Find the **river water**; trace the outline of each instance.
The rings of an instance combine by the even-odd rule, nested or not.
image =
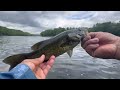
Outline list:
[[[54,65],[48,74],[47,79],[120,79],[120,61],[112,59],[104,59],[94,58],[88,55],[85,51],[80,45],[79,45],[74,48],[72,57],[71,58],[65,53],[56,58]],[[31,36],[0,36],[0,70],[1,72],[6,71],[4,72],[8,71],[9,65],[3,63],[2,60],[7,57],[11,55],[26,52],[26,53],[31,51],[30,47],[34,44],[38,42],[49,38],[49,37]]]

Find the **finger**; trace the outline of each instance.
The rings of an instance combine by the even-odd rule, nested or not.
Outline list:
[[[40,58],[32,59],[29,60],[28,58],[28,60],[33,63],[37,66],[41,64],[44,60],[45,59],[45,55],[42,55]]]
[[[43,63],[39,66],[43,69],[45,69],[47,65],[47,63],[48,65],[51,59],[55,59],[55,56],[53,54],[48,61],[44,63]]]
[[[83,40],[81,44],[81,46],[83,46],[85,42],[93,38],[95,38],[96,34],[96,32],[91,32],[87,34],[87,35]]]
[[[39,63],[38,65],[44,61],[45,59],[45,55],[42,55],[39,59],[38,57]]]
[[[88,34],[81,42],[81,46],[83,46],[85,42],[91,39],[91,38]]]
[[[90,39],[95,38],[96,34],[95,32],[90,32],[89,35],[89,36],[92,38]]]
[[[41,64],[40,63],[40,68],[43,70],[46,68],[47,64],[46,62]]]
[[[53,54],[48,61],[47,64],[48,65],[52,66],[53,64],[54,59],[55,61],[55,56]]]
[[[88,45],[85,49],[88,54],[92,56],[94,56],[95,49],[96,50],[99,46],[99,44],[90,44],[92,45]]]
[[[87,41],[84,43],[83,48],[86,48],[88,45],[93,44],[98,44],[99,43],[99,39],[98,38],[95,38],[91,39]]]
[[[43,71],[45,75],[47,75],[49,71],[52,67],[54,63],[55,59],[55,56],[51,56],[51,57],[47,63],[47,65],[45,69]]]
[[[40,68],[44,66],[45,64],[46,63],[42,63],[41,65],[40,63]]]

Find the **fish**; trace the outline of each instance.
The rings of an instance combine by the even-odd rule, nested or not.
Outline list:
[[[73,29],[71,30],[67,30],[63,32],[61,32],[61,33],[46,40],[44,40],[34,44],[35,45],[31,46],[32,51],[28,53],[22,53],[9,56],[3,60],[3,62],[10,65],[9,71],[10,70],[23,61],[23,60],[28,59],[33,59],[38,58],[42,55],[44,54],[45,56],[45,60],[42,62],[47,62],[52,54],[53,55],[56,57],[57,57],[65,53],[66,53],[70,56],[68,57],[71,57],[73,53],[73,48],[76,47],[87,34],[87,30],[79,29]]]

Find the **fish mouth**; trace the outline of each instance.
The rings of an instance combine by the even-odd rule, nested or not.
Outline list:
[[[69,39],[73,41],[80,41],[82,36],[80,33],[76,34],[77,33],[71,33],[69,34],[68,35]]]
[[[80,35],[76,35],[73,39],[73,41],[80,41],[81,40],[81,36]]]

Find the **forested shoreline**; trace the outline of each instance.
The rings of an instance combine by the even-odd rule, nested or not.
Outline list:
[[[20,30],[11,29],[1,26],[0,27],[0,36],[30,36],[33,35],[27,32],[24,32]]]
[[[104,32],[108,32],[118,36],[120,36],[120,22],[116,23],[110,22],[106,22],[104,23],[98,23],[93,26],[93,27],[88,29],[89,32],[97,32],[101,31]]]
[[[100,31],[104,32],[108,32],[118,36],[120,36],[120,22],[116,23],[114,22],[105,22],[103,23],[98,23],[94,25],[92,26],[94,27],[88,28],[89,33],[90,32],[99,32]],[[69,27],[65,28],[59,27],[60,28],[48,29],[40,33],[41,36],[54,36],[62,32],[68,30],[73,29],[75,28]]]
[[[108,32],[118,36],[120,36],[120,22],[114,23],[116,22],[105,22],[103,23],[98,23],[94,25],[92,26],[94,27],[88,28],[89,33],[90,32],[97,32],[101,31],[104,32]],[[0,27],[0,36],[40,36],[38,34],[34,35],[36,34],[31,34],[27,32],[24,32],[20,30],[11,29],[1,26]],[[76,29],[72,27],[62,28],[64,27],[60,27],[58,28],[48,29],[41,32],[40,35],[41,36],[46,36],[44,37],[49,36],[54,36],[64,31],[74,29]]]

